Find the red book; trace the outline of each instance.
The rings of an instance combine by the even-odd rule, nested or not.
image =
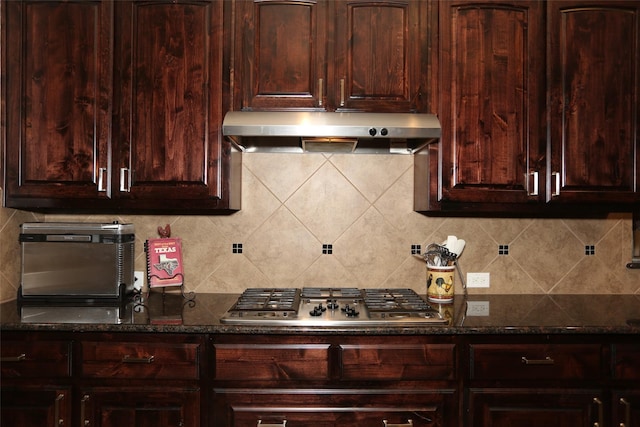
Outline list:
[[[181,242],[181,238],[155,238],[146,240],[145,248],[147,255],[147,276],[149,287],[181,286],[184,282],[184,277]]]

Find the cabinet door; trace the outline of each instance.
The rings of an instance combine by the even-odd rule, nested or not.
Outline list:
[[[640,199],[640,167],[640,144],[638,140],[640,60],[640,4],[636,1],[550,1],[548,5],[549,71],[550,96],[549,103],[550,131],[550,168],[547,173],[548,200],[555,202],[637,203]]]
[[[112,59],[111,46],[113,13],[111,2],[23,1],[8,1],[3,4],[3,45],[6,49],[6,60],[2,64],[4,76],[6,66],[6,108],[3,112],[2,122],[6,124],[6,171],[5,194],[7,207],[34,207],[71,206],[75,203],[105,202],[108,198],[109,140],[111,125],[111,75]]]
[[[159,427],[200,426],[200,390],[183,388],[170,387],[146,388],[121,387],[84,389],[81,394],[80,407],[81,425],[108,427]]]
[[[500,389],[471,389],[469,393],[468,426],[473,427],[549,426],[560,427],[586,427],[603,425],[603,399],[598,391],[582,390],[524,389],[502,388]]]
[[[333,2],[335,6],[335,73],[329,90],[332,95],[333,103],[338,110],[354,110],[399,112],[424,111],[426,100],[423,93],[429,89],[421,85],[422,75],[426,73],[422,68],[422,59],[426,52],[426,35],[421,32],[426,24],[426,3],[412,0],[390,1],[349,0]]]
[[[168,0],[156,2],[116,2],[117,56],[115,77],[119,83],[113,92],[119,101],[115,114],[117,131],[114,136],[116,162],[112,184],[120,199],[119,205],[156,208],[183,207],[214,207],[223,199],[221,175],[223,161],[228,161],[228,146],[223,145],[220,128],[222,112],[221,82],[222,78],[222,1],[205,1],[177,2]]]
[[[276,0],[244,0],[237,2],[236,55],[236,66],[234,79],[236,98],[234,108],[250,110],[289,109],[325,109],[323,94],[327,80],[325,61],[327,52],[327,9],[330,2],[319,2],[312,0]]]
[[[430,199],[444,202],[537,204],[542,200],[543,188],[544,145],[541,121],[543,117],[544,82],[543,3],[537,1],[495,2],[452,1],[439,3],[440,31],[439,67],[440,83],[438,112],[442,127],[439,157],[439,181],[436,176],[431,182],[439,182],[438,194]]]
[[[0,402],[0,425],[10,427],[56,426],[71,426],[71,412],[72,404],[70,387],[36,386],[32,386],[2,387]]]

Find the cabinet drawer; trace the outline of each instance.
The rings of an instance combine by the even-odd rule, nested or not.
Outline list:
[[[3,378],[26,377],[24,378],[45,377],[67,377],[71,375],[71,343],[66,341],[3,341],[0,349],[1,357],[1,373]]]
[[[167,379],[199,379],[199,370],[198,366],[201,344],[193,343],[148,343],[126,342],[82,342],[82,372],[85,377],[102,378],[144,378]]]
[[[640,379],[640,345],[632,344],[625,344],[623,345],[614,345],[613,350],[613,378],[625,380]]]
[[[558,344],[516,344],[512,345],[490,344],[473,344],[470,348],[470,373],[471,379],[538,379],[543,380],[550,379],[554,380],[567,379],[595,379],[601,377],[601,350],[600,345]]]
[[[456,412],[457,396],[452,389],[435,389],[428,390],[417,389],[387,390],[331,389],[253,390],[249,389],[216,389],[214,399],[214,420],[233,420],[233,427],[253,427],[261,425],[294,427],[298,426],[329,427],[356,426],[384,426],[386,421],[387,425],[407,427],[428,426],[452,426]]]
[[[329,344],[215,344],[215,378],[219,380],[324,380],[329,379]]]
[[[451,380],[455,378],[455,344],[424,344],[418,343],[405,345],[394,343],[392,344],[366,344],[340,345],[341,355],[341,379],[354,380]]]

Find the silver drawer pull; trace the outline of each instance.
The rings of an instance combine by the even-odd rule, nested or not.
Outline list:
[[[60,426],[64,425],[64,419],[60,419],[60,401],[64,398],[64,394],[58,394],[55,400],[54,405],[54,419],[58,426]]]
[[[155,358],[156,357],[152,355],[144,357],[132,357],[129,355],[125,355],[122,360],[123,363],[142,364],[149,364],[153,362]]]
[[[522,363],[526,365],[552,365],[555,363],[554,359],[548,356],[543,359],[528,359],[527,357],[523,356],[521,359]]]
[[[603,410],[603,406],[602,401],[598,398],[597,397],[593,399],[593,403],[597,405],[598,413],[598,421],[593,423],[593,427],[603,427],[604,425]]]
[[[21,355],[15,356],[4,357],[0,358],[0,362],[4,363],[7,362],[20,362],[26,360],[26,355],[27,354],[23,353]]]
[[[624,398],[620,398],[619,403],[624,406],[625,417],[625,421],[620,423],[620,427],[630,427],[631,425],[631,406],[629,402]]]
[[[90,421],[86,418],[86,405],[89,400],[90,400],[90,396],[86,394],[82,397],[81,402],[81,407],[80,416],[82,424],[82,426],[87,427],[91,426],[90,425]]]
[[[262,423],[262,420],[258,420],[257,425],[257,426],[264,427],[285,427],[287,421],[285,420],[282,421],[282,423],[275,424],[271,423]]]
[[[413,422],[410,418],[409,420],[408,418],[407,423],[399,424],[388,423],[388,421],[387,420],[383,420],[383,423],[385,427],[408,427],[413,426]]]
[[[529,174],[533,179],[533,188],[529,193],[530,196],[538,196],[539,194],[539,186],[538,175],[539,175],[538,171],[531,171],[533,172],[529,172]]]

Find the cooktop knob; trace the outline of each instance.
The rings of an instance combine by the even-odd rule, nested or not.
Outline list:
[[[388,135],[388,129],[386,128],[382,128],[380,132],[382,136],[384,136]]]
[[[370,128],[369,131],[370,136],[375,136],[377,132],[378,131],[374,128]]]

